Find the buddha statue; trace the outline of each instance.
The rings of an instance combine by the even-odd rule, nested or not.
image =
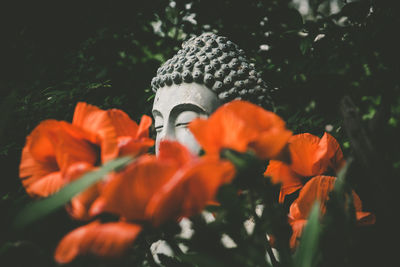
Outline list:
[[[267,109],[272,107],[272,102],[268,95],[270,91],[252,65],[246,58],[242,49],[225,37],[219,36],[212,33],[206,33],[190,39],[182,44],[182,48],[170,59],[165,62],[157,71],[157,75],[152,80],[151,85],[155,95],[152,113],[153,113],[156,132],[156,153],[158,153],[158,145],[161,139],[175,140],[186,146],[194,154],[198,154],[201,148],[187,127],[192,120],[199,117],[207,117],[222,104],[235,99],[246,100],[262,106]]]

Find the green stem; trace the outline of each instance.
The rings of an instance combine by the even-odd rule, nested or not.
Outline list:
[[[242,170],[245,169],[247,165],[245,161],[236,155],[231,151],[230,150],[227,150],[223,151],[224,158],[225,157],[235,165],[238,170]]]
[[[255,232],[258,231],[258,227],[260,219],[259,218],[256,212],[256,208],[254,204],[254,200],[253,191],[250,190],[249,197],[250,197],[250,201],[252,212],[254,218],[255,224]],[[272,265],[275,267],[279,265],[278,261],[276,259],[274,254],[273,253],[272,248],[269,241],[267,238],[263,238],[265,239],[265,248],[267,252],[270,257]],[[266,233],[264,233],[263,230],[261,234],[265,236]]]

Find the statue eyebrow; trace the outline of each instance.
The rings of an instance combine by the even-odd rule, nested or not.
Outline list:
[[[162,117],[163,117],[161,112],[156,109],[154,109],[152,110],[153,116],[156,115]]]
[[[183,111],[188,111],[188,110],[200,113],[207,114],[208,114],[203,107],[200,106],[195,104],[189,103],[182,103],[184,104],[180,104],[174,107],[173,108],[170,113],[170,114],[175,115]]]

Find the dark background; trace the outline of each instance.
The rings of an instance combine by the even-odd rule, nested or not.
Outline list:
[[[103,108],[121,108],[137,121],[142,114],[150,114],[153,94],[150,89],[150,82],[158,67],[178,50],[182,42],[192,36],[211,31],[226,36],[241,47],[256,66],[269,86],[278,89],[272,94],[276,107],[275,111],[284,118],[295,133],[308,132],[321,136],[326,129],[339,140],[346,156],[354,156],[359,167],[355,172],[354,184],[368,209],[379,210],[386,203],[392,203],[400,168],[399,139],[400,118],[399,74],[398,9],[391,1],[306,1],[310,7],[300,14],[297,4],[284,0],[256,1],[210,0],[160,1],[79,1],[3,1],[0,5],[0,159],[0,205],[2,217],[0,224],[0,266],[52,265],[51,253],[60,237],[75,225],[62,211],[22,232],[16,233],[10,230],[13,216],[28,200],[18,178],[18,165],[25,138],[40,121],[50,118],[70,121],[76,102],[85,101]],[[352,139],[350,126],[345,124],[346,113],[340,107],[345,95],[353,101],[357,112],[356,121],[366,132],[365,136],[372,145],[369,151]],[[381,195],[372,193],[376,182],[383,187]],[[376,202],[380,195],[390,196],[387,202]],[[373,176],[364,166],[373,166]],[[339,9],[333,11],[332,4]]]

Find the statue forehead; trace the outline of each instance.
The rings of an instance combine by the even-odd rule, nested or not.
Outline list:
[[[153,105],[153,110],[157,110],[162,113],[164,112],[168,112],[176,106],[183,104],[190,104],[195,105],[199,107],[203,110],[208,113],[212,112],[217,107],[220,105],[220,101],[215,93],[203,85],[195,83],[181,83],[183,84],[167,86],[158,89],[156,93]]]

